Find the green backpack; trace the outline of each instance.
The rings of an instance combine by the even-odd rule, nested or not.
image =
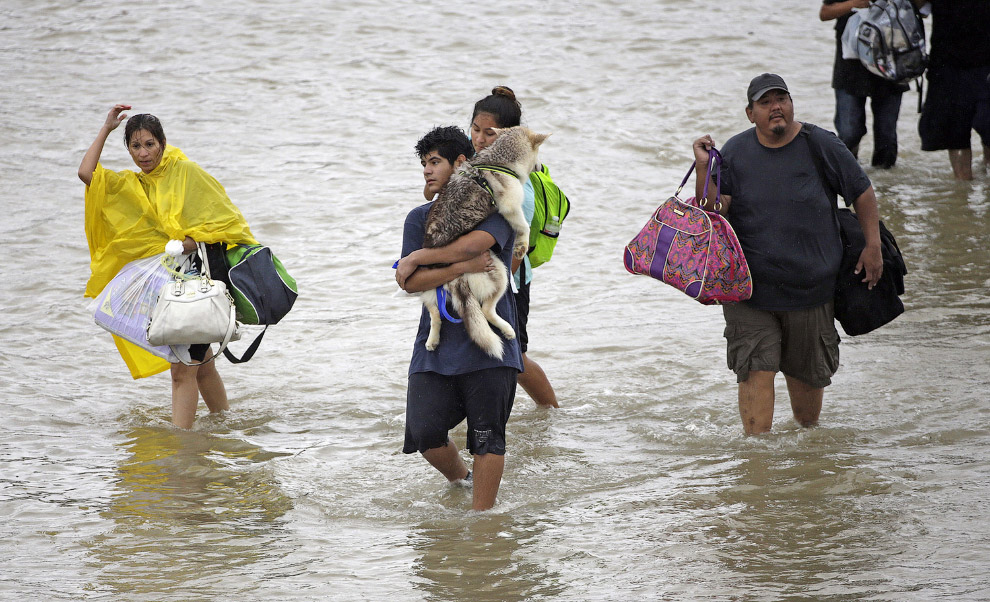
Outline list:
[[[534,216],[531,225],[528,256],[532,267],[537,267],[550,260],[559,236],[560,228],[570,209],[570,204],[565,194],[558,188],[549,175],[549,170],[546,165],[542,165],[541,170],[530,173],[530,180],[534,190],[535,202]]]

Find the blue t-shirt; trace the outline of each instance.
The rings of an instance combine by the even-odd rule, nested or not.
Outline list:
[[[522,208],[526,222],[529,223],[531,228],[535,226],[532,223],[535,213],[535,192],[531,180],[527,177],[523,183],[524,198]],[[532,269],[528,254],[524,258],[519,268],[513,276],[515,287],[515,291],[519,289],[523,283],[520,279],[525,275],[525,283],[530,283],[532,278]]]
[[[777,148],[764,147],[758,140],[754,127],[729,139],[722,148],[723,157],[721,191],[732,197],[726,216],[738,237],[753,278],[753,294],[747,304],[757,309],[772,311],[807,309],[827,303],[833,297],[835,280],[843,254],[833,201],[829,196],[820,176],[807,139],[801,133],[785,146]],[[822,168],[830,186],[850,204],[870,187],[870,180],[851,153],[835,135],[816,127],[811,134],[822,151]]]
[[[450,376],[496,367],[511,367],[522,372],[522,360],[517,338],[503,343],[504,354],[501,360],[491,357],[468,337],[463,323],[453,323],[443,319],[439,345],[435,351],[426,351],[425,344],[429,334],[430,320],[428,311],[423,307],[408,373],[429,372]],[[511,263],[514,232],[504,217],[497,213],[490,216],[474,229],[490,233],[496,241],[491,250],[505,265],[507,278]],[[401,258],[423,247],[425,223],[432,201],[410,211],[405,220]],[[514,296],[507,290],[497,303],[496,313],[516,329],[517,325]],[[452,316],[458,317],[448,299],[447,309]]]

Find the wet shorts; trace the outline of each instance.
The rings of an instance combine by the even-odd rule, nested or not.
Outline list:
[[[431,449],[446,446],[449,431],[467,418],[467,447],[472,455],[505,454],[505,429],[514,401],[518,371],[511,367],[496,367],[458,375],[447,376],[431,372],[419,372],[408,376],[405,438],[403,453],[423,452]]]
[[[786,375],[800,380],[813,388],[823,388],[831,383],[831,377],[837,371],[839,363],[839,336],[835,328],[832,301],[824,305],[809,309],[789,311],[765,311],[752,308],[744,303],[725,305],[722,310],[726,323],[724,334],[727,341],[727,364],[736,374],[738,383],[747,381],[750,371],[782,372]]]
[[[922,142],[922,150],[931,151],[950,149],[971,149],[971,130],[976,130],[984,146],[990,146],[990,66],[964,69],[950,66],[942,66],[928,72],[929,88],[918,127]]]
[[[201,362],[205,359],[206,355],[210,350],[211,344],[193,344],[189,346],[190,358],[194,361]]]
[[[527,328],[530,303],[530,289],[531,283],[525,283],[520,286],[518,291],[514,294],[516,306],[516,337],[519,343],[520,349],[520,353],[526,353],[528,346],[528,335]]]

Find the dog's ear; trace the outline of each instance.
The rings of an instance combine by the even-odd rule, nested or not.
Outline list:
[[[541,134],[530,131],[528,133],[533,148],[539,147],[546,139],[552,135],[551,133]]]

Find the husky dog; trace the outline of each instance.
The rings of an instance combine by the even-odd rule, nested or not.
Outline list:
[[[514,256],[521,259],[528,249],[529,227],[522,210],[523,184],[519,178],[526,178],[536,164],[538,147],[549,135],[537,134],[520,125],[510,128],[496,129],[497,139],[465,164],[450,179],[428,212],[425,228],[424,248],[444,247],[471,230],[496,211],[504,216],[515,232]],[[503,356],[502,339],[488,326],[489,322],[501,331],[507,340],[515,338],[515,332],[510,324],[496,314],[496,306],[508,284],[507,267],[496,257],[492,257],[496,268],[492,271],[464,274],[444,285],[457,312],[462,318],[469,337],[487,353],[497,359]],[[436,289],[420,293],[421,299],[429,312],[431,320],[430,332],[425,347],[431,351],[439,345],[441,321]]]

